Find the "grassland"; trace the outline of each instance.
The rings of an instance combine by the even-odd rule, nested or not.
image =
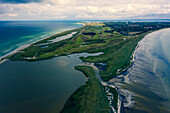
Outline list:
[[[110,109],[108,100],[107,99],[106,93],[104,92],[104,88],[100,83],[98,79],[96,79],[96,74],[92,67],[84,66],[76,66],[75,69],[80,71],[83,72],[86,77],[88,77],[88,82],[87,80],[86,85],[82,86],[72,94],[65,105],[65,106],[61,112],[62,113],[110,113]]]
[[[99,24],[96,23],[89,25],[76,29],[57,34],[45,39],[33,44],[27,48],[23,50],[20,51],[12,56],[11,55],[11,60],[15,61],[18,60],[36,61],[39,60],[51,58],[55,56],[64,55],[75,53],[88,52],[90,53],[103,52],[104,54],[97,56],[90,56],[86,58],[82,57],[80,58],[85,62],[102,63],[106,63],[106,70],[104,71],[100,70],[100,74],[103,79],[107,81],[123,70],[128,66],[129,66],[131,62],[130,61],[131,55],[138,42],[147,34],[150,30],[143,32],[139,31],[133,32],[133,35],[127,35],[129,36],[124,35],[120,32],[116,31],[114,27],[114,30],[112,27],[104,26],[104,24]],[[73,32],[77,32],[73,36],[68,39],[53,43],[49,43],[50,40],[55,39],[59,37],[64,36],[68,34],[71,34]],[[129,33],[131,34],[131,32],[129,29]],[[137,35],[134,34],[137,33]]]
[[[101,77],[105,80],[108,80],[114,76],[119,73],[123,70],[130,65],[131,61],[130,63],[132,53],[137,44],[145,35],[145,33],[137,37],[127,37],[124,39],[121,38],[123,37],[120,37],[117,39],[109,41],[109,43],[108,44],[103,46],[102,49],[98,48],[93,49],[88,51],[89,52],[100,51],[97,49],[101,49],[99,50],[104,53],[105,54],[103,54],[99,56],[90,56],[86,58],[82,57],[80,58],[85,62],[90,62],[99,63],[97,62],[107,63],[105,71],[100,71],[100,73]]]

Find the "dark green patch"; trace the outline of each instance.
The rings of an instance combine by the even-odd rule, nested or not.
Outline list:
[[[82,86],[77,90],[73,93],[66,103],[61,113],[109,113],[110,111],[110,109],[106,95],[105,91],[104,93],[104,88],[100,83],[98,79],[96,79],[95,72],[92,67],[84,66],[77,66],[74,68],[84,73],[86,77],[90,78],[87,80],[86,85]]]

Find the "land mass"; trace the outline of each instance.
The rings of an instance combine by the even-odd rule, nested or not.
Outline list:
[[[168,22],[112,22],[105,22],[103,23],[89,23],[83,27],[76,29],[64,32],[51,36],[50,37],[35,43],[31,45],[25,49],[19,51],[11,56],[10,57],[11,60],[16,61],[24,60],[29,61],[34,61],[46,59],[61,55],[66,55],[74,53],[79,53],[86,52],[90,53],[103,52],[103,54],[98,56],[81,57],[81,59],[85,62],[91,62],[95,63],[99,66],[104,66],[99,64],[103,63],[108,64],[103,67],[103,70],[100,70],[100,74],[103,79],[107,81],[123,70],[128,66],[130,65],[131,55],[137,44],[146,34],[155,30],[166,28],[170,26]],[[57,41],[58,38],[63,38],[66,40],[59,40]]]
[[[57,56],[66,55],[74,53],[80,53],[84,52],[93,53],[101,52],[104,53],[97,56],[80,57],[83,62],[87,62],[94,63],[99,69],[101,78],[105,81],[107,81],[124,71],[127,67],[131,65],[132,54],[139,41],[147,34],[153,31],[161,29],[170,27],[170,23],[166,22],[101,22],[96,22],[94,23],[89,23],[80,28],[68,31],[51,36],[50,37],[32,44],[28,47],[12,55],[7,57],[8,58],[14,61],[19,61],[23,60],[30,61],[34,61],[46,59],[51,58]],[[71,112],[86,112],[91,111],[91,113],[109,112],[109,107],[105,92],[103,87],[100,83],[98,79],[95,78],[95,74],[93,68],[88,67],[84,66],[79,66],[74,68],[81,71],[89,78],[85,86],[80,87],[69,99],[66,104],[62,112],[64,113],[68,111]],[[117,111],[117,97],[114,97],[114,107]],[[112,91],[115,96],[118,96],[116,91],[114,88]]]
[[[84,66],[76,66],[75,69],[80,71],[83,72],[86,77],[88,77],[88,81],[87,81],[86,85],[82,86],[72,94],[65,105],[65,106],[61,112],[62,113],[110,113],[109,101],[108,101],[106,97],[106,93],[104,92],[104,88],[97,79],[95,75],[96,75],[96,73],[92,67]]]

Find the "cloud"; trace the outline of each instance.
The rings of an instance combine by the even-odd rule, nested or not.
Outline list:
[[[0,0],[2,2],[0,5],[0,20],[47,20],[68,19],[66,20],[73,19],[116,19],[137,18],[152,18],[165,18],[160,15],[166,15],[170,14],[170,0],[161,0],[163,1],[157,0],[158,1],[152,0],[140,0],[142,1],[134,0],[82,0],[18,0]],[[170,17],[166,16],[165,17],[170,19]],[[155,15],[156,16],[151,16],[151,15]],[[12,14],[13,16],[10,15]]]
[[[19,15],[14,13],[9,13],[8,16],[14,16],[14,17]]]

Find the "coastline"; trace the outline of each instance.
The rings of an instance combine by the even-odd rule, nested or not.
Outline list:
[[[121,89],[121,88],[117,88],[115,84],[116,89],[118,90],[119,89],[118,94],[119,92],[119,99],[120,107],[119,105],[120,108],[118,113],[120,113],[120,111],[121,107],[125,107],[121,105],[123,105],[122,97],[121,96],[122,94],[126,94],[126,93],[130,95],[128,98],[128,100],[125,100],[128,102],[128,106],[126,107],[130,106],[131,108],[135,102],[133,100],[132,102],[132,97],[134,94],[128,90]],[[140,40],[132,53],[132,58],[130,58],[131,64],[132,65],[130,65],[119,74],[117,76],[121,75],[123,73],[132,66],[135,61],[135,55],[137,51],[137,49],[138,49],[140,44],[141,44],[143,39],[145,39],[145,37],[151,33],[162,30],[166,29],[170,29],[168,28],[164,28],[162,29],[156,30],[148,33]],[[130,83],[129,75],[124,76],[123,74],[123,76],[124,80],[122,81],[126,83]],[[126,98],[126,95],[122,95],[125,96]]]
[[[130,61],[130,65],[128,66],[124,69],[118,74],[116,76],[117,79],[117,76],[121,75],[123,73],[129,68],[132,66],[134,61],[135,61],[135,57],[136,51],[138,47],[142,40],[142,39],[146,38],[144,37],[150,33],[146,33],[148,34],[145,34],[143,38],[140,40],[139,41],[136,46],[131,55],[131,58],[129,59]],[[118,108],[117,113],[121,113],[121,109],[124,108],[122,94],[123,93],[125,92],[121,92],[123,91],[114,84],[113,85],[116,90],[117,90],[118,94],[118,103],[117,101]],[[126,101],[129,101],[130,100],[131,102],[131,98]],[[123,76],[123,77],[125,81],[125,76]],[[130,102],[130,105],[134,103]],[[109,81],[113,79],[110,79],[108,82],[111,83]],[[127,97],[124,95],[123,95],[123,96]],[[116,78],[112,78],[114,79]],[[106,83],[105,84],[106,86]]]
[[[137,37],[141,39],[136,43],[138,44],[135,44],[135,46],[134,50],[133,50],[130,52],[129,52],[131,56],[129,57],[131,58],[127,57],[129,58],[129,62],[130,62],[128,66],[126,65],[127,66],[120,71],[117,72],[120,72],[116,74],[113,78],[117,76],[118,75],[119,75],[124,72],[129,68],[132,67],[130,66],[134,64],[133,63],[135,60],[136,49],[137,49],[139,45],[143,38],[144,40],[145,36],[149,34],[150,33],[155,32],[153,31],[149,31],[151,32],[146,32],[143,37]],[[21,50],[26,48],[30,46],[30,45],[40,41],[43,40],[50,38],[52,36],[54,36],[52,35],[47,37],[46,37],[30,44],[27,44],[17,49],[12,52],[9,53],[5,56],[7,57],[15,53],[20,51]],[[120,92],[118,98],[118,104],[117,102],[118,106],[118,110],[120,113],[121,105],[122,105],[121,102],[122,101],[120,97]],[[104,84],[108,86],[109,86],[109,83],[106,84],[106,80],[105,82],[104,80],[105,83],[100,82],[102,83],[102,86]],[[1,61],[2,63],[6,61],[7,60],[9,59],[1,58],[4,60]],[[76,53],[80,53],[84,51],[79,51]],[[115,87],[113,88],[116,88],[117,92],[119,92],[117,88]],[[55,35],[57,34],[53,34]],[[72,54],[71,52],[70,54]],[[98,67],[97,69],[99,69]]]
[[[21,50],[22,50],[30,46],[31,45],[43,40],[47,39],[55,35],[68,31],[74,30],[82,27],[86,25],[82,23],[79,24],[84,25],[77,28],[73,28],[68,30],[69,29],[62,31],[58,32],[54,34],[43,38],[29,44],[26,44],[8,53],[2,56],[0,56],[0,64],[1,64],[9,60],[10,59],[5,57],[8,57],[20,51]],[[76,24],[77,24],[77,23],[76,22]]]
[[[162,29],[161,29],[149,32],[144,35],[144,37],[140,40],[139,41],[136,46],[131,55],[131,58],[129,59],[130,61],[130,65],[128,66],[115,76],[117,77],[116,78],[112,78],[114,79],[118,78],[119,75],[123,75],[121,74],[123,73],[133,65],[133,62],[135,62],[135,56],[137,49],[139,46],[141,42],[148,34],[161,30],[167,29],[169,28],[164,28]],[[125,91],[127,90],[122,90],[119,88],[114,84],[112,84],[117,91],[118,93],[118,104],[117,102],[118,106],[118,110],[117,113],[121,113],[120,112],[122,108],[123,107],[124,107],[123,103],[122,94],[126,93],[127,92],[128,94],[132,92],[127,91],[129,90]],[[108,85],[113,82],[109,82],[113,79],[111,79],[108,81],[101,81],[101,84],[104,86],[110,86]],[[128,97],[128,100],[127,100],[129,104],[128,106],[133,106],[134,103],[133,102],[132,100],[131,102],[132,94],[129,95],[131,95],[129,99]],[[128,76],[124,76],[123,74],[124,81],[122,82],[126,82],[129,83],[130,81],[129,82],[129,78]],[[123,96],[127,97],[124,95],[123,95]]]
[[[83,26],[86,26],[86,24],[84,23],[75,23]]]
[[[137,76],[136,79],[133,78],[135,78],[135,74],[137,75],[138,73],[140,74],[137,70],[137,74],[133,71],[132,73],[134,74],[128,74],[133,70],[135,70],[134,68],[137,68],[136,71],[138,68],[135,66],[133,67],[125,73],[124,78],[126,77],[127,78],[122,81],[131,85],[129,86],[126,84],[122,84],[123,86],[122,90],[121,87],[121,82],[120,85],[119,85],[119,82],[117,85],[119,86],[120,86],[121,91],[125,94],[127,90],[128,91],[127,94],[132,96],[129,96],[128,99],[129,103],[128,101],[127,103],[125,102],[127,105],[126,107],[125,105],[125,110],[127,107],[127,111],[130,107],[130,111],[131,109],[134,110],[139,110],[141,109],[135,107],[139,106],[139,100],[139,99],[136,98],[140,98],[142,96],[140,91],[134,91],[139,87],[137,86],[138,87],[133,89],[135,90],[133,90],[129,87],[132,87],[136,85],[142,85],[143,84],[138,84],[136,83],[139,83],[136,81],[141,81],[139,80],[143,78],[141,76]],[[162,28],[164,29],[155,30],[145,35],[145,37],[138,42],[138,45],[137,45],[133,54],[133,62],[135,62],[135,60],[138,62],[135,58],[135,55],[140,53],[139,49],[137,48],[142,48],[144,47],[145,49],[150,47],[146,46],[142,46],[144,45],[142,44],[147,42],[142,40],[145,40],[147,38],[151,38],[152,40],[152,37],[148,37],[151,33],[158,32],[165,30],[170,29],[170,28]],[[161,106],[161,107],[165,107],[167,105],[163,106],[164,105],[163,101],[164,101],[166,100],[162,100],[162,102],[162,104],[160,100]],[[154,93],[158,94],[152,90],[151,88],[149,93],[154,92],[152,95],[154,95]],[[128,80],[126,79],[130,79],[129,75],[133,75],[132,76],[131,80],[126,81]],[[147,99],[147,97],[144,97],[148,95],[142,95],[144,96],[142,97]],[[153,108],[149,108],[146,110],[154,109],[154,107]],[[149,95],[148,99],[153,97],[151,97]],[[143,107],[146,105],[142,103]],[[138,56],[139,58],[137,59],[140,59],[139,54]],[[149,74],[148,72],[148,77],[149,77],[150,72]],[[148,78],[148,80],[152,79],[150,78]],[[158,95],[159,96],[161,97],[158,98],[164,98]],[[155,74],[157,73],[159,72],[155,72]],[[147,76],[147,73],[143,73],[146,74]],[[131,83],[135,83],[137,84],[134,84]],[[156,37],[155,40],[157,40]],[[140,72],[142,73],[144,71]],[[157,86],[154,87],[157,88]],[[158,90],[160,90],[159,87]],[[140,100],[141,102],[142,100],[142,99]],[[161,36],[156,36],[159,37]],[[147,43],[148,44],[151,42]],[[147,87],[149,86],[144,86]],[[159,102],[158,100],[158,102],[157,105]],[[141,71],[142,69],[143,69],[142,67]],[[146,71],[148,71],[147,69]],[[152,76],[154,76],[153,74]],[[146,91],[145,93],[147,93]],[[124,94],[123,96],[125,96]],[[146,104],[148,104],[147,102]],[[139,66],[139,63],[138,64]],[[151,72],[152,74],[152,71]]]
[[[167,29],[169,28],[165,28],[156,30],[152,31],[148,31],[150,32],[144,34],[143,38],[140,39],[137,44],[135,48],[132,52],[131,56],[129,60],[130,60],[130,65],[123,69],[123,70],[116,74],[116,76],[118,76],[125,72],[126,70],[132,66],[134,61],[135,61],[135,57],[136,51],[139,46],[139,45],[141,42],[145,37],[146,36],[151,33],[161,30]],[[118,68],[118,70],[119,70],[119,69]],[[110,80],[111,80],[111,79],[110,78]]]
[[[10,59],[6,58],[7,57],[8,57],[20,51],[21,50],[22,50],[28,47],[32,44],[37,42],[38,41],[34,42],[33,43],[24,45],[10,52],[5,55],[0,57],[0,64],[4,63],[6,61]],[[44,39],[45,39],[45,38],[44,37]],[[39,41],[40,41],[40,40],[39,39]]]
[[[135,48],[135,49],[132,55],[132,61],[135,61],[135,57],[134,59],[136,52],[136,51],[139,46],[139,45],[141,42],[148,34],[161,30],[170,29],[168,28],[162,28],[164,29],[155,30],[148,33],[140,40]]]

